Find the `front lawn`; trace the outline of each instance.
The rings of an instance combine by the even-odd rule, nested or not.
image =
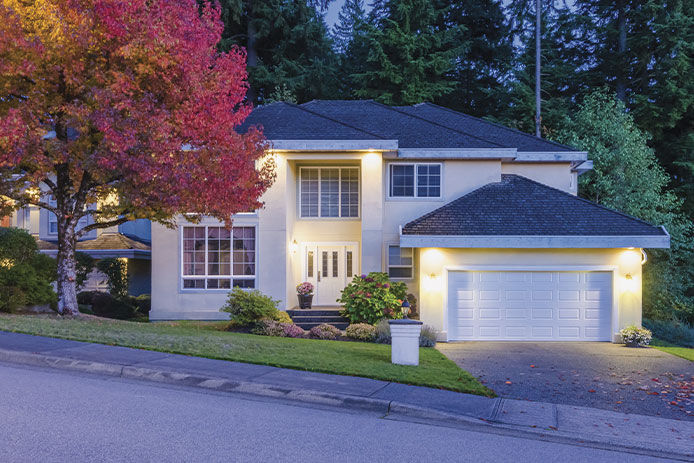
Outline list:
[[[657,349],[671,354],[688,360],[694,362],[694,348],[680,347],[670,343],[657,339],[653,339],[650,345]]]
[[[488,396],[494,396],[494,392],[481,384],[471,375],[433,348],[420,348],[420,363],[418,367],[396,365],[390,364],[390,346],[370,343],[329,341],[271,337],[221,331],[226,322],[173,322],[141,323],[104,319],[94,317],[74,319],[55,316],[17,315],[0,314],[0,330],[167,352],[326,373],[364,377]]]

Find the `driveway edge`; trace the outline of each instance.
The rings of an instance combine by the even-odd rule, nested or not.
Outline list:
[[[420,406],[398,401],[337,393],[331,393],[266,384],[257,382],[241,381],[185,373],[174,370],[123,365],[113,363],[79,360],[39,353],[0,349],[0,362],[5,362],[144,381],[205,389],[214,391],[262,397],[351,410],[374,412],[393,419],[406,418],[423,423],[466,428],[472,430],[565,443],[687,461],[694,461],[694,456],[688,447],[677,448],[652,442],[619,438],[600,438],[577,429],[559,430],[555,426],[539,427],[529,422],[524,422],[517,416],[503,418],[499,412],[503,405],[501,401],[496,405],[491,416],[473,416],[445,412],[434,408]],[[552,414],[556,413],[557,404],[534,403],[551,409]],[[653,418],[651,419],[679,423],[678,421]]]

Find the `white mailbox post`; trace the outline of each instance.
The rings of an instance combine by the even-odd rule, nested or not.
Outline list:
[[[397,319],[389,321],[392,345],[391,350],[391,360],[393,364],[410,365],[419,365],[419,339],[423,322],[417,320],[403,319]]]

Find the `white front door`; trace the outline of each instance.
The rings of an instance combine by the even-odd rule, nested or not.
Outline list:
[[[327,244],[306,245],[305,256],[305,278],[316,285],[313,306],[337,306],[341,291],[358,270],[356,251],[356,245],[331,245]]]
[[[451,271],[448,280],[449,340],[588,341],[610,341],[612,305],[612,273],[603,271],[573,271],[553,272],[531,271]]]

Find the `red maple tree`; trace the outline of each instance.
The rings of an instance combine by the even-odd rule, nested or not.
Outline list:
[[[235,131],[253,108],[243,102],[247,91],[245,52],[237,48],[223,54],[216,49],[223,29],[218,5],[189,0],[33,0],[0,0],[0,199],[3,212],[33,204],[57,215],[58,239],[58,310],[64,314],[77,314],[75,248],[77,240],[90,230],[118,225],[137,218],[146,218],[171,225],[180,213],[206,214],[230,224],[232,214],[260,208],[259,198],[274,179],[274,164],[265,157],[266,147],[261,131],[251,129],[242,135]],[[88,215],[89,225],[77,230],[78,219]]]

